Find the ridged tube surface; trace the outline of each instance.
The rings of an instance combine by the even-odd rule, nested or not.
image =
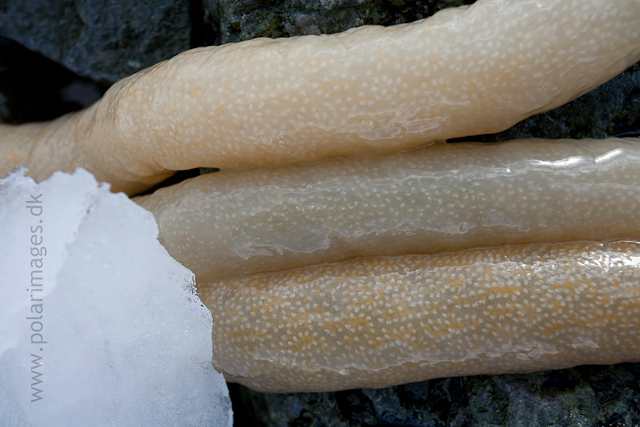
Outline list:
[[[610,364],[622,362],[640,362],[640,244],[634,241],[608,244],[586,243],[511,246],[472,250],[450,254],[361,259],[199,285],[200,297],[213,313],[213,364],[230,380],[266,392],[320,391],[383,387],[433,378],[463,375],[516,373],[565,368],[583,364]]]
[[[221,172],[197,177],[135,200],[155,215],[160,230],[159,239],[172,256],[195,273],[199,281],[285,269],[348,259],[353,257],[431,253],[505,244],[627,238],[640,238],[640,139],[608,139],[604,140],[522,140],[492,144],[469,143],[439,144],[408,152],[379,156],[344,158],[296,166]]]
[[[71,171],[80,165],[93,173],[98,180],[112,183],[112,190],[134,194],[167,177],[172,171],[200,167],[237,168],[310,162],[337,156],[391,152],[449,138],[501,131],[531,115],[558,107],[612,78],[640,58],[640,0],[480,0],[471,6],[444,10],[429,18],[410,24],[387,27],[360,27],[340,34],[279,39],[258,39],[224,46],[195,49],[136,74],[114,85],[101,100],[85,111],[48,123],[1,128],[0,177],[19,164],[28,167],[32,176],[42,180],[56,170]]]

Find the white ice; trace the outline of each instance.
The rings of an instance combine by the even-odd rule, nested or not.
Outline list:
[[[57,173],[38,185],[21,170],[0,180],[0,426],[232,426],[232,414],[228,391],[222,376],[211,365],[211,315],[195,294],[193,274],[170,257],[157,240],[158,230],[153,216],[121,194],[111,194],[106,185],[99,185],[90,173],[80,169],[72,174]]]

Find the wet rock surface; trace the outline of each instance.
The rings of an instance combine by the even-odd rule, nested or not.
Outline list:
[[[275,1],[253,0],[220,0],[217,4],[217,13],[220,19],[220,31],[222,43],[234,42],[259,37],[285,37],[312,34],[329,34],[364,25],[392,25],[410,22],[427,17],[444,8],[472,4],[476,0],[458,0],[422,1],[400,0],[381,1],[363,0],[285,0]]]
[[[250,423],[245,425],[301,426],[427,426],[605,426],[630,427],[640,425],[640,364],[622,364],[614,366],[589,366],[525,375],[505,375],[451,378],[434,380],[383,389],[350,390],[333,393],[269,394],[258,393],[239,386],[232,387],[232,396],[238,408],[248,408],[243,412],[236,411],[236,422]]]

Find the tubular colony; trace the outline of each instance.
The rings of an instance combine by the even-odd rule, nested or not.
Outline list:
[[[417,147],[436,140],[501,131],[531,115],[553,109],[598,86],[640,59],[640,0],[479,0],[473,6],[447,9],[423,21],[390,27],[360,27],[340,34],[282,39],[257,39],[236,44],[191,50],[116,83],[98,103],[81,112],[70,114],[52,122],[0,127],[0,176],[18,165],[27,167],[37,181],[57,170],[70,171],[84,166],[100,180],[112,183],[112,190],[135,194],[167,178],[174,171],[198,167],[237,168],[310,162],[337,156],[382,153]]]
[[[174,256],[197,273],[202,298],[214,315],[214,364],[230,379],[264,391],[315,391],[384,386],[442,376],[532,371],[593,363],[640,361],[640,246],[632,241],[608,243],[533,243],[593,239],[638,239],[638,141],[613,139],[604,141],[519,141],[491,146],[438,144],[421,150],[375,158],[348,158],[311,165],[229,172],[200,177],[137,199],[157,216],[162,242]],[[92,108],[46,123],[0,127],[0,176],[17,166],[26,166],[38,181],[57,171],[84,167],[117,190],[136,195],[179,170],[197,167],[242,168],[312,162],[338,156],[389,153],[455,137],[500,131],[531,115],[557,107],[603,83],[640,58],[640,0],[480,0],[472,6],[445,10],[424,21],[386,28],[363,27],[335,35],[272,40],[263,39],[187,52],[117,83]],[[431,253],[505,244],[511,245],[428,255],[406,255],[415,252]]]

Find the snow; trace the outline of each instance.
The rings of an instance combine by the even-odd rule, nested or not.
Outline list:
[[[153,216],[122,194],[110,193],[107,185],[97,183],[91,174],[81,169],[72,174],[56,173],[38,185],[22,169],[0,180],[0,426],[232,426],[232,414],[228,391],[223,378],[211,365],[211,315],[195,294],[193,274],[170,257],[157,240],[158,230]]]

